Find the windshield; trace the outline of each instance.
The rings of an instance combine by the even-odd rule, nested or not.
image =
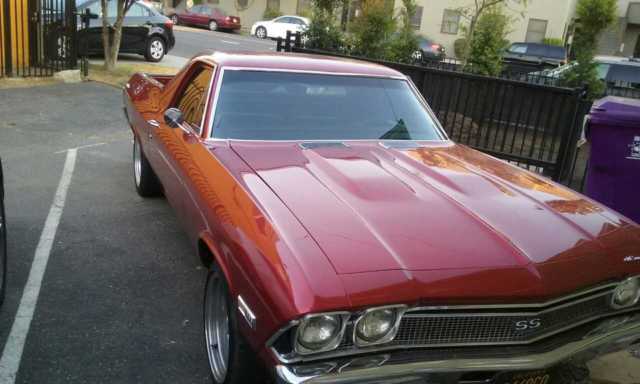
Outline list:
[[[370,140],[383,139],[406,140],[442,140],[435,122],[405,80],[380,78],[296,73],[228,70],[224,73],[213,124],[213,137],[228,139],[263,140]]]

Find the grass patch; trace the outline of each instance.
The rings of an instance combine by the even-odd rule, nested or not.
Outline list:
[[[139,72],[164,75],[175,75],[179,70],[178,68],[168,67],[158,65],[143,63],[125,63],[119,62],[113,71],[106,71],[102,64],[89,64],[89,73],[88,80],[105,83],[119,87],[124,85],[134,73]]]

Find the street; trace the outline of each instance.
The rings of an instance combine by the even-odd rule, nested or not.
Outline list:
[[[0,311],[0,344],[5,346],[0,364],[0,384],[13,383],[12,369],[18,369],[16,383],[210,383],[206,354],[202,340],[202,295],[206,274],[165,199],[142,200],[135,192],[131,168],[132,136],[122,112],[121,93],[113,87],[92,83],[0,91],[0,152],[4,166],[8,236],[8,280],[6,300]],[[66,199],[54,199],[59,193],[63,174],[70,176]],[[52,233],[49,219],[56,206],[61,212],[59,225]],[[32,284],[36,264],[45,268],[41,284]],[[31,323],[17,310],[31,307],[35,309]],[[40,289],[36,304],[27,299],[36,288]],[[42,246],[52,235],[54,239],[49,253]],[[74,167],[68,168],[70,151],[75,153]],[[43,100],[35,109],[31,100]]]
[[[276,42],[272,40],[263,40],[250,36],[243,36],[238,33],[226,32],[215,32],[204,29],[181,26],[176,26],[174,29],[176,40],[176,44],[173,50],[168,54],[185,58],[190,58],[199,53],[217,51],[275,51],[276,47]]]

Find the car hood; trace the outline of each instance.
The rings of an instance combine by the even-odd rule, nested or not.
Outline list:
[[[620,248],[620,236],[634,239],[634,251],[640,251],[636,227],[624,218],[576,193],[531,173],[463,146],[450,143],[360,142],[332,143],[255,142],[236,141],[229,145],[262,178],[298,219],[324,252],[339,275],[381,271],[481,270],[488,268],[507,270],[528,269],[535,274],[555,272],[542,266],[557,265],[556,271],[569,272],[582,265],[597,273],[603,270],[618,272],[624,267],[623,257],[633,250]],[[618,240],[608,241],[614,233]]]

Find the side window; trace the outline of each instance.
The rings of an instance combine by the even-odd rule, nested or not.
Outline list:
[[[523,54],[527,53],[527,46],[524,44],[514,44],[509,48],[509,52],[512,53],[519,54]]]
[[[208,67],[203,67],[196,70],[191,78],[183,90],[181,95],[174,105],[182,111],[185,121],[197,132],[201,132],[201,124],[206,106],[207,96],[213,72],[212,68]]]
[[[273,21],[276,23],[286,23],[288,18],[286,17],[280,17],[276,19]]]
[[[202,6],[198,5],[193,7],[190,10],[190,12],[195,13],[199,13],[201,10]]]
[[[133,4],[126,15],[126,17],[145,17],[149,16],[149,13],[145,7],[138,4]]]

